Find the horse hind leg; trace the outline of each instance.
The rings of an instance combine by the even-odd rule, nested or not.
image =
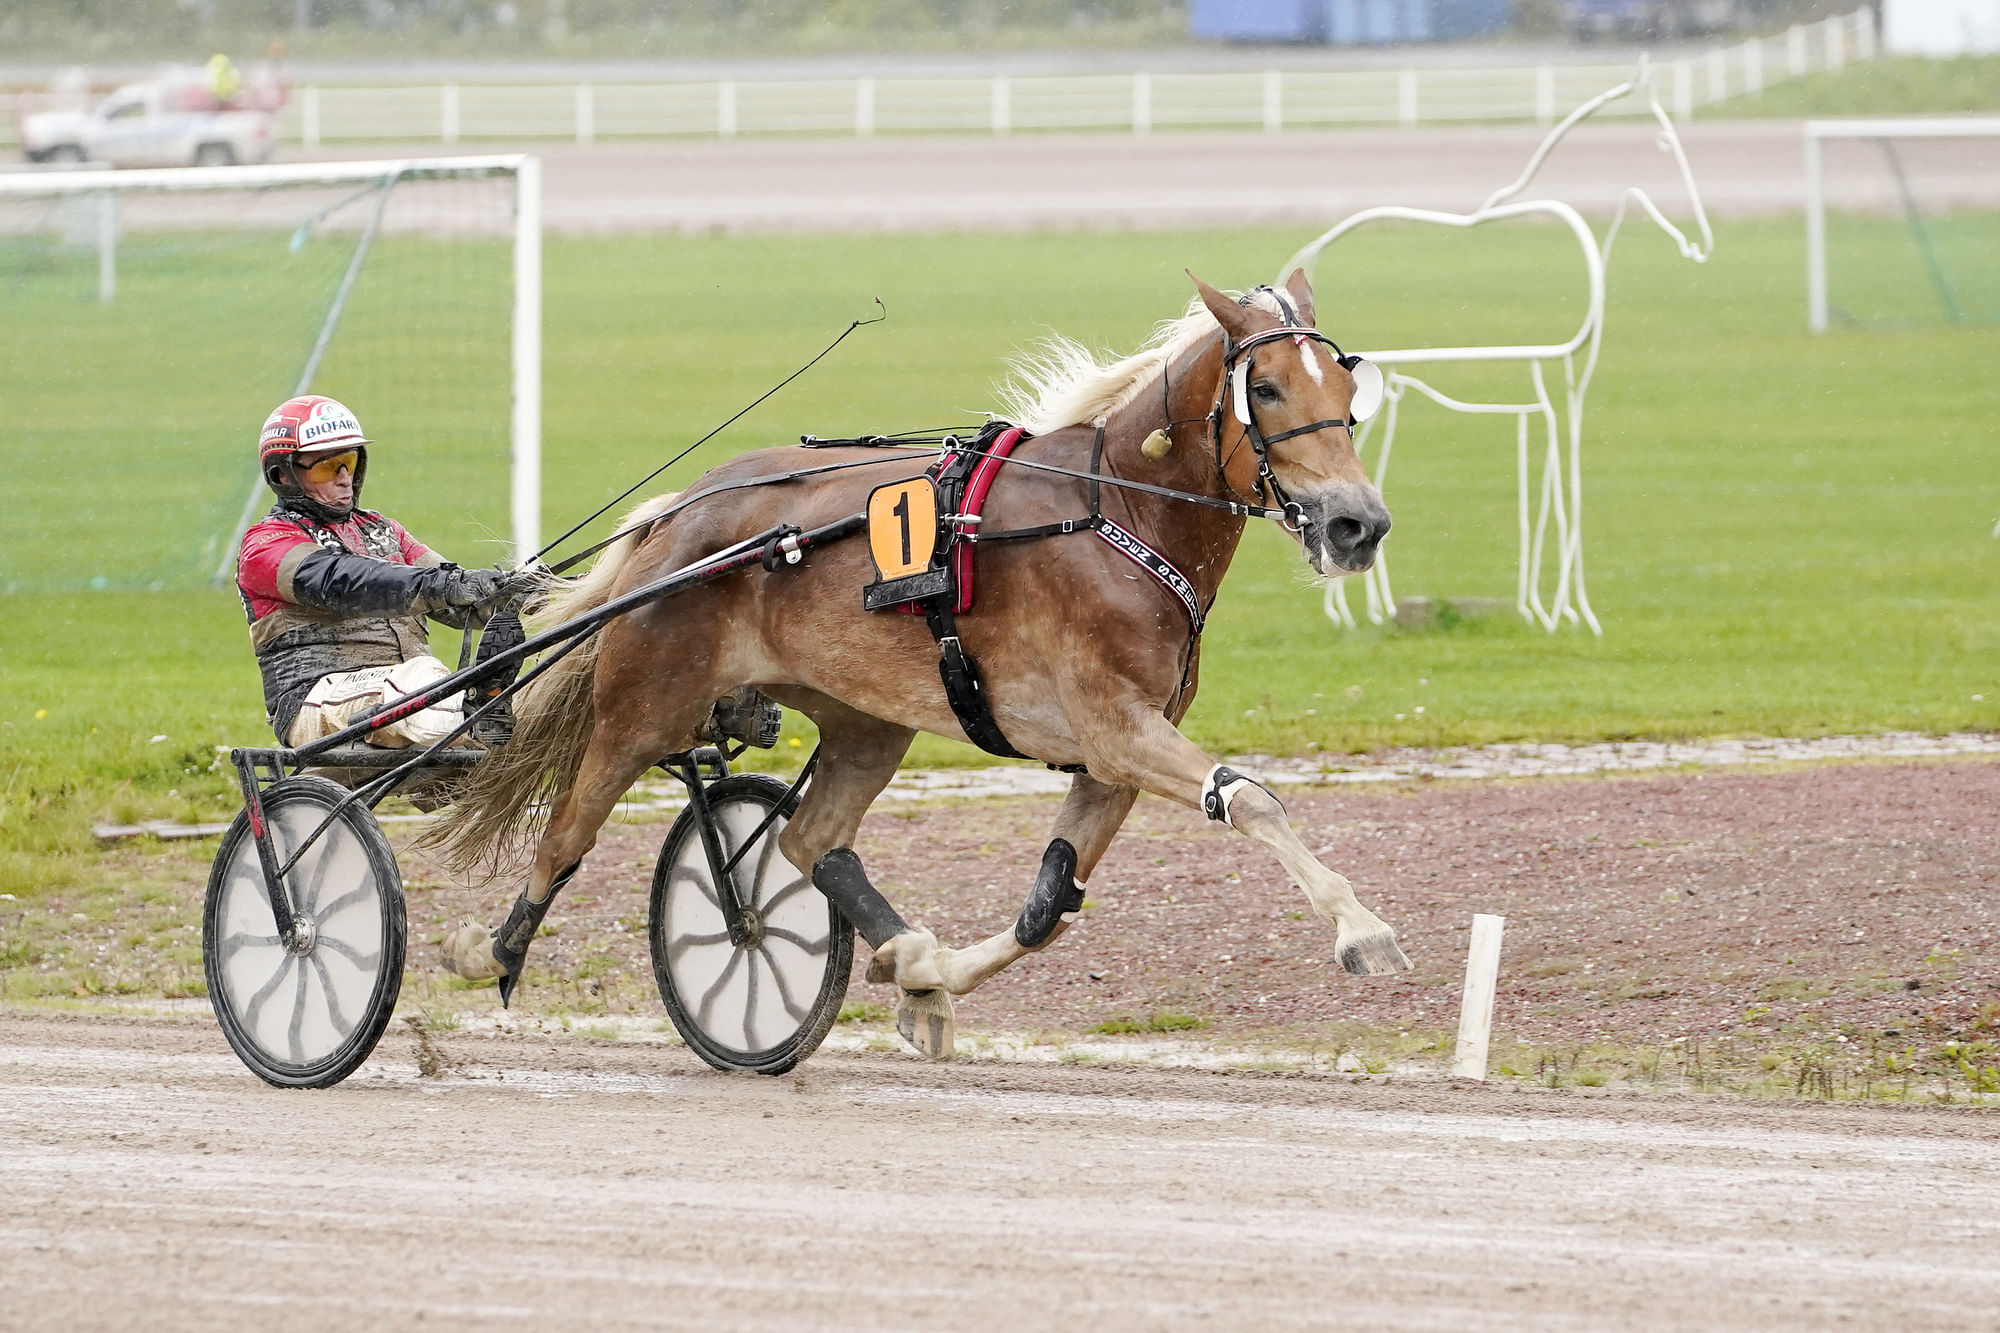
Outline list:
[[[852,846],[865,812],[893,776],[915,734],[913,730],[870,717],[822,694],[801,690],[771,690],[773,696],[807,714],[821,730],[821,763],[796,812],[780,836],[780,848],[794,866],[810,866],[813,884],[852,922],[875,952],[865,975],[872,982],[898,985],[897,1031],[919,1052],[931,1058],[948,1058],[955,1050],[955,1019],[950,997],[930,960],[939,950],[932,932],[909,925],[869,880]]]
[[[509,1003],[525,965],[526,953],[557,895],[579,869],[603,824],[634,781],[701,723],[707,704],[676,710],[658,724],[641,729],[597,724],[574,781],[556,802],[555,811],[539,843],[530,877],[500,928],[488,932],[478,921],[464,921],[446,935],[440,946],[446,968],[469,981],[497,977],[503,1006]]]

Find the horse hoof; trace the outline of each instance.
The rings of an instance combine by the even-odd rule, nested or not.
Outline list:
[[[493,955],[493,933],[479,922],[468,919],[460,922],[445,934],[440,947],[443,964],[447,970],[467,980],[482,980],[502,976],[505,970]]]
[[[870,960],[865,976],[870,983],[894,983],[911,992],[935,989],[943,985],[936,957],[939,947],[933,933],[920,927],[897,934],[878,948]]]
[[[905,991],[897,1013],[897,1031],[918,1052],[932,1059],[948,1059],[955,1050],[955,1026],[952,1002],[948,993],[941,989],[920,991]]]
[[[1337,959],[1346,972],[1355,975],[1387,975],[1412,969],[1412,965],[1397,943],[1392,931],[1386,926],[1341,944],[1337,951]]]

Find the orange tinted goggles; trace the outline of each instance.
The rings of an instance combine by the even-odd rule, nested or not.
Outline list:
[[[319,483],[334,481],[342,467],[346,468],[351,476],[357,468],[360,455],[359,449],[350,449],[339,453],[323,456],[308,463],[295,461],[294,472],[300,477]]]

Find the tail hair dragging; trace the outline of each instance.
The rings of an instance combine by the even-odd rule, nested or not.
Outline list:
[[[515,723],[512,738],[478,763],[453,801],[418,841],[435,850],[454,873],[486,883],[523,873],[558,798],[569,788],[579,769],[593,729],[593,682],[601,638],[594,634],[515,697],[513,708]],[[622,572],[646,534],[643,525],[669,508],[679,496],[671,493],[644,501],[621,518],[616,530],[625,534],[602,552],[585,576],[559,589],[533,613],[531,633],[587,613],[611,599]]]

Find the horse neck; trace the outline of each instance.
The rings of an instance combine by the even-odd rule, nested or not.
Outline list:
[[[1181,354],[1106,422],[1105,473],[1214,499],[1245,499],[1229,493],[1217,469],[1209,419],[1222,375],[1222,339],[1219,331],[1195,349]],[[1104,496],[1115,517],[1121,504],[1135,533],[1180,568],[1207,601],[1213,599],[1243,532],[1244,519],[1223,509],[1108,487]],[[1170,429],[1174,448],[1158,461],[1144,457],[1140,445],[1155,429]]]

